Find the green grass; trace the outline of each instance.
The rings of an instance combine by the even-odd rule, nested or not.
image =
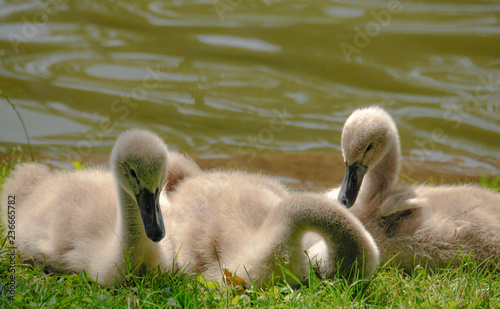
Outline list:
[[[321,280],[312,274],[306,285],[293,289],[285,284],[273,285],[265,289],[251,289],[240,295],[236,289],[219,290],[211,283],[204,282],[198,278],[185,277],[178,274],[163,274],[152,272],[143,277],[130,275],[124,283],[111,288],[98,285],[84,273],[67,275],[47,275],[41,269],[23,263],[11,255],[4,238],[0,238],[0,308],[167,308],[171,307],[202,308],[253,307],[272,308],[373,308],[500,308],[500,272],[495,265],[484,267],[464,258],[460,267],[448,268],[432,272],[417,266],[411,274],[406,274],[396,268],[382,265],[374,276],[368,281],[357,280],[353,283],[349,283],[342,279]],[[500,177],[482,178],[481,185],[500,191]],[[0,185],[4,180],[14,162],[0,162]],[[9,293],[11,273],[11,262],[15,264],[15,295],[12,302]]]

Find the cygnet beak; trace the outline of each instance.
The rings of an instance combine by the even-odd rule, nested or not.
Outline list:
[[[367,170],[367,166],[363,165],[361,162],[357,162],[349,166],[346,162],[346,170],[345,174],[338,197],[338,201],[342,204],[348,208],[350,208],[355,202],[361,186],[363,178]]]

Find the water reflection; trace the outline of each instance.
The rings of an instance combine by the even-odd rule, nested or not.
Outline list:
[[[344,120],[357,107],[379,104],[387,108],[397,121],[404,153],[440,164],[445,163],[465,172],[470,167],[497,174],[500,130],[500,46],[498,42],[500,5],[485,1],[437,2],[433,1],[399,2],[400,9],[391,12],[388,1],[273,2],[231,1],[224,10],[212,1],[172,1],[92,0],[78,1],[54,0],[43,2],[24,0],[0,3],[0,86],[18,107],[37,151],[49,156],[107,153],[117,135],[128,127],[146,127],[158,132],[174,147],[186,152],[228,153],[244,155],[250,158],[270,152],[303,153],[340,153],[340,134]],[[8,104],[0,104],[0,149],[6,152],[17,144],[25,144],[24,132]],[[343,43],[353,47],[349,56],[341,47]]]
[[[268,43],[258,39],[248,38],[243,38],[231,36],[213,35],[198,35],[198,40],[203,43],[212,45],[232,47],[244,49],[249,50],[261,51],[266,52],[277,52],[281,50],[281,47],[273,44]]]

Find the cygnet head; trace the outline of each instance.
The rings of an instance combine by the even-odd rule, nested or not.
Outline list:
[[[158,242],[165,236],[165,229],[159,203],[160,192],[166,183],[168,174],[167,165],[167,148],[162,139],[153,133],[145,130],[134,129],[127,131],[119,136],[112,151],[110,159],[111,164],[115,177],[118,177],[118,184],[120,188],[128,194],[136,201],[140,211],[146,234],[153,241]]]
[[[399,137],[396,126],[391,116],[383,109],[376,106],[355,110],[346,121],[343,128],[341,141],[342,151],[346,167],[345,175],[338,198],[338,201],[345,206],[350,207],[354,204],[360,189],[364,175],[379,162],[390,149],[395,141],[399,142]]]

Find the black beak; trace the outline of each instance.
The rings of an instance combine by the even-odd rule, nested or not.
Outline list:
[[[146,234],[152,241],[157,242],[161,240],[165,235],[165,229],[160,207],[159,204],[159,192],[158,188],[154,194],[146,189],[141,189],[139,193],[136,197],[138,203]]]
[[[368,167],[358,162],[348,166],[346,162],[346,170],[345,174],[338,198],[339,202],[348,208],[350,208],[355,202],[361,186],[363,178]]]

